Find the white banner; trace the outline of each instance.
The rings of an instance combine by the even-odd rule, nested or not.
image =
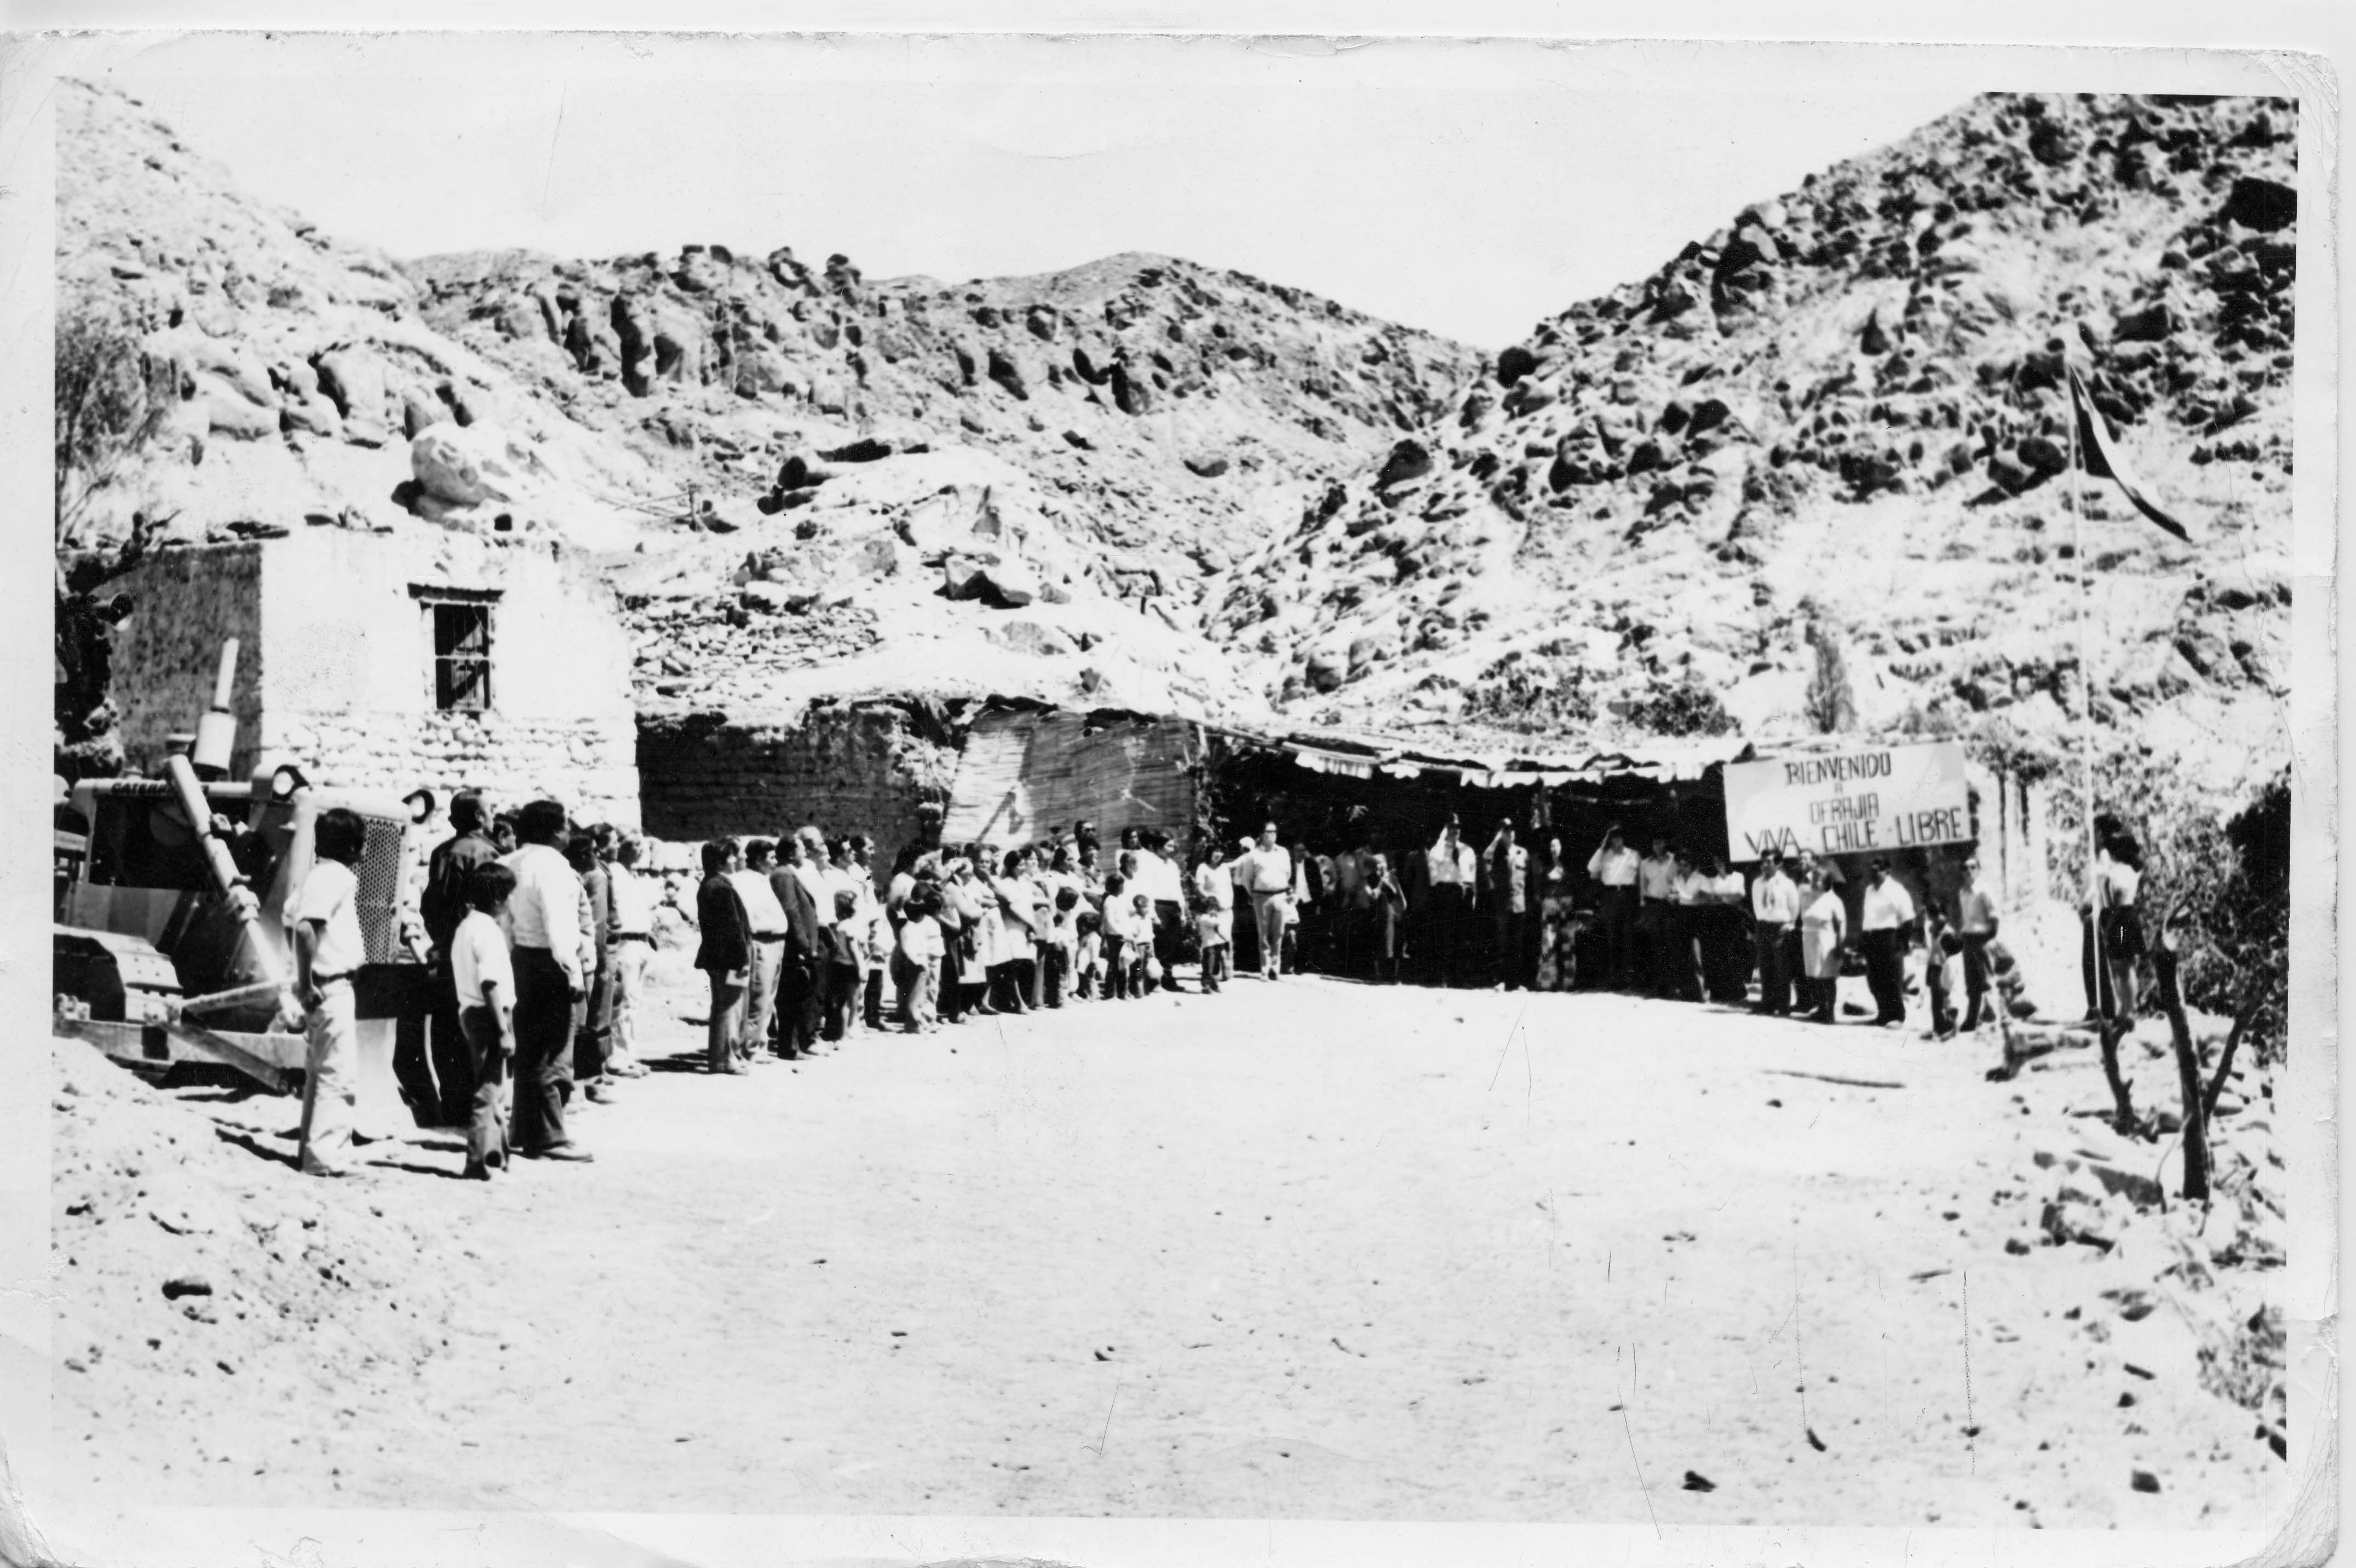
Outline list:
[[[1723,774],[1730,859],[1755,862],[1770,847],[1790,855],[1805,847],[1822,854],[1884,853],[1922,846],[1973,841],[1965,750],[1955,742],[1870,747],[1810,757],[1728,765]]]

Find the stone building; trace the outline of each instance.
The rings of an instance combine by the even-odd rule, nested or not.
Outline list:
[[[265,755],[292,760],[316,782],[402,793],[422,784],[445,801],[458,787],[481,787],[502,807],[544,794],[573,806],[577,819],[637,825],[639,806],[630,647],[612,594],[584,561],[544,537],[509,539],[422,527],[385,533],[316,525],[273,538],[166,549],[106,585],[133,602],[114,633],[112,691],[128,764],[154,771],[173,732],[189,730],[209,703],[224,639],[241,639],[233,686],[241,775]]]

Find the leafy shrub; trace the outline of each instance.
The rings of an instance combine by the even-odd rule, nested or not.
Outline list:
[[[1591,725],[1598,713],[1583,665],[1554,663],[1569,650],[1569,645],[1557,641],[1529,651],[1508,654],[1482,673],[1468,688],[1463,711],[1465,718],[1523,733],[1553,733]]]
[[[1633,703],[1626,715],[1630,725],[1656,735],[1673,736],[1725,735],[1734,728],[1734,722],[1715,693],[1698,682],[1689,680],[1678,685],[1657,687]]]

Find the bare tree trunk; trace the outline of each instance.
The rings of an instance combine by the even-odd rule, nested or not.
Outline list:
[[[2258,1009],[2260,992],[2254,983],[2249,988],[2222,1047],[2222,1055],[2203,1096],[2202,1105],[2204,1119],[2214,1117],[2217,1102],[2229,1076],[2240,1040]]]
[[[2160,1000],[2170,1025],[2183,1103],[2181,1140],[2184,1152],[2183,1197],[2187,1201],[2206,1201],[2210,1195],[2210,1163],[2206,1134],[2206,1101],[2191,1033],[2180,994],[2177,940],[2173,928],[2164,924],[2152,946],[2152,959]]]
[[[2122,1136],[2133,1138],[2137,1134],[2137,1123],[2132,1104],[2130,1088],[2120,1071],[2118,1049],[2120,1043],[2131,1027],[2130,1022],[2122,1017],[2102,1019],[2099,1026],[2100,1052],[2103,1068],[2115,1101],[2114,1127]]]

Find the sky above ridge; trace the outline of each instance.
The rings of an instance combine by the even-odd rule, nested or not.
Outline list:
[[[244,36],[150,48],[90,78],[128,91],[252,194],[295,209],[330,231],[407,256],[507,246],[597,257],[714,242],[756,254],[784,244],[812,263],[841,251],[872,279],[919,273],[948,281],[1050,272],[1125,250],[1169,253],[1310,289],[1357,308],[1495,350],[1576,301],[1649,273],[1683,245],[1828,165],[1886,145],[1965,101],[1975,89],[1918,56],[1912,69],[1848,70],[1813,56],[1778,72],[1665,48],[1653,62],[1510,43],[1285,51],[1215,40],[766,40],[751,43],[479,38],[341,40]]]

